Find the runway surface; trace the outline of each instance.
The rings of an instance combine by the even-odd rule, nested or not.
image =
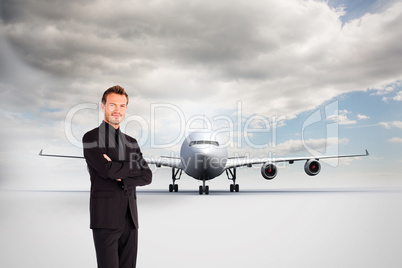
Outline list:
[[[138,197],[140,224],[139,255],[137,267],[144,268],[164,267],[255,268],[278,267],[384,267],[393,268],[402,267],[402,193],[402,189],[364,188],[342,189],[327,188],[319,189],[278,188],[269,190],[244,190],[239,194],[217,189],[207,196],[198,194],[197,189],[182,191],[178,193],[169,193],[164,189],[154,189],[139,191]],[[83,267],[97,267],[89,223],[88,201],[89,191],[12,191],[0,190],[0,258],[2,267],[56,267],[60,268]]]

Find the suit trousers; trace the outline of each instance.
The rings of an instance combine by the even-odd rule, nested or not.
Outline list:
[[[135,268],[136,266],[138,242],[138,230],[136,229],[130,216],[126,214],[125,226],[118,229],[93,229],[93,236],[97,259],[98,268]]]

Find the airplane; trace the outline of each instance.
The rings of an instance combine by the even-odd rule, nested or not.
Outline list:
[[[257,164],[262,164],[261,169],[261,176],[267,180],[271,180],[275,178],[278,172],[275,163],[286,162],[292,164],[296,161],[306,161],[304,168],[307,175],[312,176],[318,175],[321,169],[320,159],[369,156],[367,148],[365,154],[344,155],[322,156],[312,156],[300,157],[278,158],[249,159],[245,157],[228,157],[228,152],[227,147],[222,145],[217,139],[212,139],[211,132],[203,131],[197,131],[189,134],[187,138],[183,141],[180,152],[180,157],[162,156],[158,159],[144,158],[148,164],[153,164],[157,167],[165,166],[172,168],[172,184],[169,185],[169,192],[178,192],[178,185],[175,181],[180,180],[183,171],[189,176],[197,180],[201,180],[203,184],[199,186],[199,194],[209,194],[209,187],[206,182],[219,176],[225,172],[228,179],[232,181],[230,185],[230,192],[239,192],[239,184],[236,184],[236,168],[244,166],[250,167]],[[43,150],[38,155],[43,156],[77,158],[85,158],[80,156],[71,156],[43,154]]]

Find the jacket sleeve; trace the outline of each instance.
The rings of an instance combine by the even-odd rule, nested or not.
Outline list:
[[[141,171],[142,170],[138,170],[136,165],[132,165],[128,162],[111,161],[107,161],[102,155],[106,153],[104,149],[99,147],[96,139],[92,137],[91,133],[86,133],[83,138],[84,156],[88,165],[94,169],[99,175],[101,177],[105,179],[110,179],[114,180],[119,179],[124,179],[128,178],[132,176],[140,175]]]
[[[136,157],[130,157],[130,165],[133,165],[132,169],[134,170],[133,175],[128,177],[124,182],[127,188],[132,188],[138,186],[142,186],[150,184],[152,181],[152,172],[149,168],[147,163],[142,156],[142,154],[140,150],[138,148],[138,152],[134,153]]]

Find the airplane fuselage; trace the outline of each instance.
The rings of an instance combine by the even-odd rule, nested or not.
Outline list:
[[[211,133],[207,132],[194,132],[186,138],[182,145],[180,153],[182,169],[188,175],[199,180],[210,180],[222,174],[225,169],[228,156],[227,148],[222,146],[215,139],[211,139]]]

